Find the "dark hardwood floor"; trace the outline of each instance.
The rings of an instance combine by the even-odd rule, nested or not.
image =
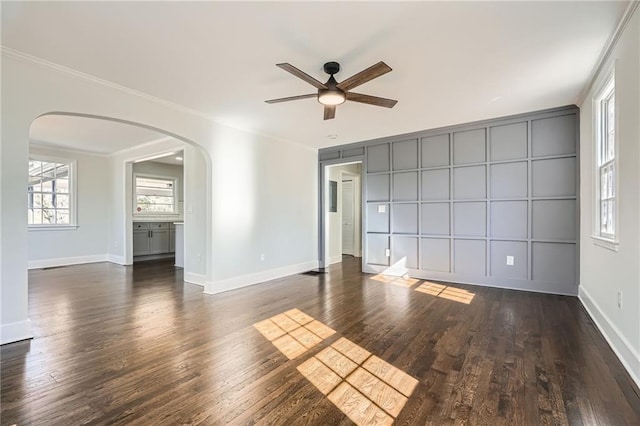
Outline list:
[[[146,262],[128,268],[106,263],[30,271],[29,306],[35,339],[1,347],[1,425],[143,424],[148,425],[211,424],[352,424],[351,418],[366,424],[367,413],[378,413],[381,424],[395,419],[395,424],[448,424],[507,425],[567,424],[640,425],[640,397],[637,389],[576,298],[460,285],[432,286],[421,281],[390,280],[360,273],[357,259],[349,258],[320,276],[297,275],[214,296],[203,295],[201,287],[182,283],[182,272],[166,261]],[[299,340],[277,341],[298,318],[317,321],[290,333]],[[343,360],[333,368],[328,359]],[[356,388],[358,397],[348,397]]]

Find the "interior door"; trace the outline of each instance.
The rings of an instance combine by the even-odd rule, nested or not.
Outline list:
[[[354,255],[354,188],[352,180],[342,181],[342,254]]]

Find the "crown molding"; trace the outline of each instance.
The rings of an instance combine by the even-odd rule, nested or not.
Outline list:
[[[597,62],[590,74],[586,84],[580,93],[576,105],[581,106],[586,99],[589,93],[592,89],[595,83],[610,57],[614,49],[634,14],[640,4],[640,0],[632,0],[628,5],[619,22],[615,30],[612,34],[601,52]]]
[[[148,94],[80,71],[34,56],[6,46],[0,45],[0,52],[2,56],[14,59],[37,66],[44,69],[69,75],[99,85],[111,88],[164,106],[171,109],[187,114],[199,117],[217,125],[245,132],[272,140],[286,142],[312,151],[317,152],[318,148],[312,147],[303,143],[257,131],[253,129],[245,128],[224,123],[207,114],[189,107]]]
[[[31,149],[32,148],[64,152],[73,153],[81,155],[86,155],[106,158],[113,155],[105,152],[89,150],[70,147],[68,147],[45,141],[34,139],[30,139],[29,145]]]

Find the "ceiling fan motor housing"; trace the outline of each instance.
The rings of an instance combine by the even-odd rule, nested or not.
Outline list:
[[[340,70],[340,64],[336,62],[328,62],[324,64],[324,69],[325,73],[332,75],[338,73]]]

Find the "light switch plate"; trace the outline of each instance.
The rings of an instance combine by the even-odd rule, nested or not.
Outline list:
[[[386,211],[386,205],[378,205],[378,213],[385,213]]]
[[[385,249],[385,253],[386,257],[389,257],[390,255],[390,249]]]
[[[511,266],[515,265],[514,264],[514,256],[506,256],[506,265]]]

